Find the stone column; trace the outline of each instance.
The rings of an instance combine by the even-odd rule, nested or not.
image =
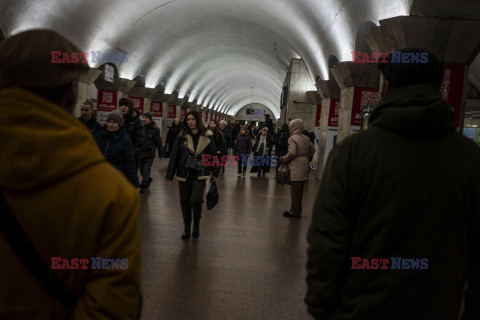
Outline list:
[[[282,121],[288,123],[290,119],[294,119],[299,118],[304,120],[311,119],[313,111],[312,102],[309,102],[307,98],[307,92],[312,86],[313,82],[310,78],[305,64],[302,59],[292,59],[284,84],[287,88],[286,94],[287,94],[285,117],[281,117]]]
[[[168,129],[168,122],[169,102],[175,97],[171,94],[164,94],[164,85],[160,83],[155,89],[150,96],[151,106],[153,102],[162,103],[162,115],[161,120],[158,124],[161,130],[162,141],[165,142]]]
[[[92,89],[94,81],[99,77],[102,71],[94,68],[91,68],[86,75],[82,76],[78,81],[77,91],[78,89],[77,99],[73,113],[75,117],[79,117],[81,114],[80,108],[83,102],[90,98],[92,94]]]
[[[365,39],[371,48],[380,51],[389,52],[408,47],[417,47],[424,48],[435,54],[444,64],[445,76],[441,92],[443,96],[455,110],[455,122],[460,131],[463,127],[466,98],[466,88],[468,73],[468,68],[480,52],[480,20],[472,20],[417,16],[401,16],[380,21],[380,26],[371,29],[372,35],[366,35]],[[419,11],[418,5],[412,13]],[[465,10],[464,15],[470,14]],[[460,17],[457,12],[456,17]]]
[[[161,133],[162,141],[165,142],[168,131],[168,114],[169,104],[163,101],[162,123],[161,126]]]
[[[340,89],[335,80],[331,79],[332,80],[319,80],[316,85],[319,94],[321,98],[321,110],[319,130],[318,140],[317,161],[317,166],[316,179],[319,180],[322,178],[325,164],[327,158],[336,141],[338,126],[338,114],[334,112],[339,110],[340,98]]]
[[[340,142],[349,135],[359,131],[361,126],[361,108],[370,105],[375,105],[378,100],[378,94],[379,78],[380,72],[375,64],[363,64],[348,62],[339,62],[335,67],[331,68],[332,73],[337,83],[341,90],[340,97],[340,105],[337,142]]]

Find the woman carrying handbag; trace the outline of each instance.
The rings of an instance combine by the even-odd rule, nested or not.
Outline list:
[[[291,121],[289,125],[290,137],[288,140],[288,153],[279,159],[281,163],[288,163],[290,171],[291,197],[291,206],[290,211],[285,211],[282,216],[297,218],[301,216],[302,210],[303,189],[304,181],[308,180],[309,164],[312,159],[315,152],[315,148],[308,138],[303,133],[303,120],[299,119],[296,119]]]
[[[170,181],[175,177],[179,182],[180,199],[185,229],[182,235],[182,239],[186,239],[190,238],[192,215],[193,209],[193,229],[192,238],[199,238],[199,221],[201,217],[204,190],[206,185],[206,180],[213,174],[211,182],[215,182],[215,179],[218,175],[218,168],[211,166],[202,166],[202,155],[217,156],[217,149],[213,140],[213,133],[206,129],[201,119],[200,114],[196,111],[190,111],[186,116],[172,150],[167,171],[166,179]]]

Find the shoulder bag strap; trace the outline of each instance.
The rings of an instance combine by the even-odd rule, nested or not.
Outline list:
[[[19,225],[8,205],[6,202],[2,192],[0,192],[0,229],[9,244],[19,259],[29,272],[42,287],[47,291],[56,299],[69,309],[73,310],[75,306],[77,298],[65,285],[63,282],[58,279],[52,271],[42,259]]]

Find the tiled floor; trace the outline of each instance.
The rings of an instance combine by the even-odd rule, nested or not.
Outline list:
[[[290,186],[276,186],[274,179],[274,170],[265,178],[257,178],[256,174],[249,174],[244,178],[237,178],[237,167],[227,167],[227,171],[219,177],[220,203],[210,212],[204,207],[199,240],[182,240],[183,224],[179,202],[178,181],[167,182],[164,178],[168,159],[156,159],[152,171],[153,182],[149,191],[141,195],[141,219],[144,308],[142,319],[190,319],[194,320],[211,319],[289,319],[310,319],[303,301],[305,293],[306,233],[309,223],[317,186],[312,173],[305,187],[303,219],[283,218],[282,212],[289,209],[290,199]]]

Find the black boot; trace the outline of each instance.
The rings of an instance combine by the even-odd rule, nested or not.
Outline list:
[[[195,240],[196,239],[199,237],[199,220],[197,219],[195,219],[194,222],[192,236]]]
[[[191,228],[191,224],[189,223],[185,223],[185,230],[182,235],[181,238],[184,239],[189,239],[190,237]]]

